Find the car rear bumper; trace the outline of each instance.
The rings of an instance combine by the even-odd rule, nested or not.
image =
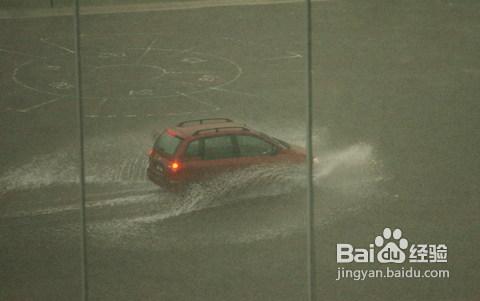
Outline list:
[[[148,179],[157,185],[167,189],[170,190],[175,190],[184,184],[182,181],[172,180],[167,178],[163,173],[163,172],[157,170],[151,166],[150,165],[147,169],[147,175]]]

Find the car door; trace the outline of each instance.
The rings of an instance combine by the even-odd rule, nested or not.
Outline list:
[[[269,164],[279,162],[281,162],[282,153],[279,151],[278,147],[271,143],[259,137],[252,135],[235,135],[235,141],[239,150],[239,165],[244,166],[254,165]]]
[[[231,135],[222,135],[220,136],[215,136],[198,139],[193,141],[188,145],[184,155],[187,177],[191,180],[205,179],[236,168],[238,164],[237,160],[238,156],[238,149],[235,143],[234,137]]]
[[[196,180],[201,178],[202,174],[202,170],[204,166],[201,149],[202,143],[201,139],[197,139],[189,142],[186,147],[184,153],[182,157],[183,167],[184,165],[183,171],[183,175],[185,180],[190,181]]]

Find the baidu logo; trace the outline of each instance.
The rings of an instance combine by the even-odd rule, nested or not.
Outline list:
[[[371,263],[375,262],[384,263],[392,263],[399,264],[407,262],[424,262],[447,263],[447,246],[444,244],[410,244],[408,240],[404,238],[401,229],[397,228],[393,230],[387,226],[380,235],[376,236],[373,243],[369,244],[368,248],[355,248],[353,245],[345,243],[337,244],[337,263]]]
[[[376,246],[382,249],[377,253],[377,258],[378,262],[383,263],[401,263],[405,262],[406,256],[404,251],[408,246],[408,242],[406,238],[402,238],[402,232],[400,229],[396,229],[392,232],[391,228],[385,228],[382,235],[375,238],[375,246]]]

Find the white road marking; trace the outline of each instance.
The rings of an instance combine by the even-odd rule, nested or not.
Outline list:
[[[207,61],[200,58],[194,57],[188,57],[181,60],[181,61],[186,63],[195,64],[206,62]]]
[[[166,74],[204,74],[210,72],[208,71],[170,71],[166,70],[165,73]]]
[[[46,91],[43,91],[27,85],[18,79],[17,75],[18,75],[19,70],[27,65],[31,64],[34,61],[32,60],[23,63],[14,69],[14,70],[12,74],[12,80],[17,84],[25,88],[26,89],[31,90],[37,92],[41,94],[45,94],[54,95],[58,97],[63,97],[64,95],[59,94]]]
[[[169,116],[173,116],[190,115],[194,113],[202,113],[222,110],[221,108],[208,102],[202,101],[192,95],[209,91],[210,87],[206,87],[198,91],[192,91],[188,94],[179,92],[169,95],[159,96],[162,97],[176,97],[181,96],[198,103],[207,106],[209,110],[192,111],[184,112],[173,112],[158,114],[143,114],[139,115],[135,114],[112,114],[102,113],[102,108],[109,99],[105,97],[101,98],[96,111],[92,111],[85,115],[86,118],[139,118]],[[22,68],[35,62],[31,60],[23,63],[13,70],[12,80],[19,85],[25,88],[36,92],[54,95],[55,98],[39,104],[34,105],[30,107],[12,110],[19,112],[25,113],[41,107],[58,101],[67,96],[49,91],[42,91],[34,87],[29,86],[20,80],[18,77]],[[212,57],[218,60],[231,64],[237,71],[233,78],[212,88],[219,91],[226,90],[220,87],[233,83],[242,75],[243,71],[241,67],[235,62],[230,59],[212,54],[192,52],[193,48],[180,50],[174,49],[168,49],[169,51],[191,52],[193,57],[200,58],[207,57]],[[43,37],[42,42],[60,49],[69,53],[74,53],[72,50],[52,42]],[[157,50],[154,45],[158,39],[154,39],[150,43],[147,48],[143,48],[143,53],[139,60],[146,56],[150,51]],[[202,79],[210,81],[216,79],[212,76],[205,76],[205,71],[185,71],[177,73],[189,73],[202,74]],[[51,84],[54,88],[61,89],[71,88],[72,86],[65,82],[56,82]],[[147,94],[143,97],[153,96],[151,90],[142,91],[138,94]],[[148,66],[161,70],[164,74],[169,72],[158,66]],[[58,66],[50,65],[45,65],[53,69],[58,69]],[[131,91],[130,94],[136,94],[140,91]],[[194,83],[185,82],[185,84],[198,85]],[[166,50],[159,47],[158,50]],[[245,92],[240,94],[248,95]],[[103,67],[95,67],[98,69]]]
[[[237,69],[237,73],[236,76],[232,79],[221,84],[216,86],[218,88],[231,84],[237,80],[242,76],[243,72],[243,70],[241,66],[234,61],[230,59],[221,56],[217,56],[209,54],[205,54],[205,55],[220,59],[230,63],[231,64]],[[196,54],[198,53],[193,53]]]
[[[44,67],[48,70],[57,71],[61,70],[61,66],[55,65],[48,65]]]
[[[156,51],[171,51],[180,52],[185,50],[169,48],[165,48],[151,47],[151,50]],[[142,47],[128,47],[127,50],[145,50],[148,48]]]
[[[295,52],[289,51],[286,52],[290,55],[276,57],[264,59],[267,60],[280,60],[293,59],[300,58],[304,57],[302,55]]]
[[[43,94],[53,95],[57,97],[64,97],[69,95],[61,93],[63,89],[69,87],[68,85],[54,85],[58,88],[63,88],[61,89],[56,89],[58,93],[51,91],[44,90],[31,86],[23,81],[23,79],[19,78],[20,72],[25,67],[34,63],[34,59],[23,63],[13,70],[12,80],[19,85],[27,89]],[[230,59],[216,55],[207,53],[191,52],[194,57],[210,57],[231,65],[236,69],[236,73],[234,77],[222,83],[217,84],[215,87],[220,87],[228,85],[239,79],[243,72],[242,68],[235,62]],[[159,66],[151,65],[138,65],[160,70],[162,73],[162,77],[167,74],[205,74],[209,72],[196,70],[197,71],[184,71],[180,72],[176,71],[168,71]],[[193,48],[179,50],[177,49],[172,49],[156,48],[151,44],[149,52],[157,50],[164,51],[173,51],[177,53],[190,52]],[[208,91],[210,87],[203,87],[199,81],[197,80],[198,90],[189,92],[189,94],[203,93]],[[115,65],[110,65],[94,66],[93,70],[115,67],[128,66],[133,64],[117,64]],[[156,95],[154,99],[172,97],[176,97],[179,95],[175,93],[176,94],[164,95]],[[104,96],[90,96],[92,97],[83,96],[87,99],[100,99]],[[138,48],[148,53],[148,47],[146,48]],[[195,83],[186,82],[184,84],[195,85]],[[142,100],[149,96],[147,95],[142,95]],[[213,86],[216,83],[210,82]],[[152,99],[155,96],[151,95]]]
[[[67,52],[73,54],[76,52],[68,48],[58,44],[48,41],[48,39],[42,38],[41,37],[40,41],[46,44],[54,47]]]
[[[237,91],[223,88],[219,87],[213,87],[209,89],[211,90],[220,91],[234,94],[238,94],[248,96],[257,98],[261,98],[261,97],[255,94],[253,94],[245,92]]]
[[[120,58],[128,56],[125,54],[127,53],[121,52],[122,53],[109,52],[100,52],[97,57],[102,59],[113,58]]]
[[[147,47],[140,57],[138,59],[136,63],[136,64],[140,64],[144,57],[152,50],[155,43],[157,42],[158,38],[155,38]]]
[[[142,90],[130,90],[128,94],[130,96],[154,96],[154,91],[151,89],[144,89]]]
[[[180,112],[174,113],[176,112],[173,112],[165,114],[168,116],[177,116],[190,115],[194,113],[192,112]]]
[[[199,79],[198,77],[198,81],[207,82],[214,82],[219,78],[214,75],[208,74],[203,74]]]
[[[71,84],[65,81],[55,81],[57,82],[53,82],[48,85],[49,86],[58,90],[66,90],[74,88],[75,87]]]
[[[19,55],[28,57],[42,59],[46,59],[46,57],[44,57],[32,55],[25,53],[17,51],[8,50],[4,49],[0,49],[0,52],[11,54]]]
[[[48,101],[38,104],[22,109],[18,109],[15,111],[19,112],[24,113],[37,109],[41,107],[58,101],[62,99],[61,97],[53,99],[52,99]]]

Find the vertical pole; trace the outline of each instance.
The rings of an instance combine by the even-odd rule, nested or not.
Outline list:
[[[54,6],[54,0],[50,0],[50,7],[53,8]]]
[[[311,0],[305,0],[306,4],[306,75],[307,103],[306,107],[307,111],[306,138],[307,162],[307,270],[308,292],[308,301],[316,301],[315,287],[316,281],[314,231],[314,204],[313,181],[313,153],[312,136],[313,114],[312,116],[313,102],[312,73],[312,25]]]
[[[76,74],[76,95],[78,106],[77,113],[78,111],[78,126],[79,130],[78,134],[79,140],[79,164],[80,202],[81,244],[81,277],[82,301],[88,301],[88,286],[87,263],[87,239],[86,216],[85,178],[84,137],[83,103],[82,86],[82,65],[80,48],[80,23],[79,0],[74,0],[74,30],[75,52]]]

